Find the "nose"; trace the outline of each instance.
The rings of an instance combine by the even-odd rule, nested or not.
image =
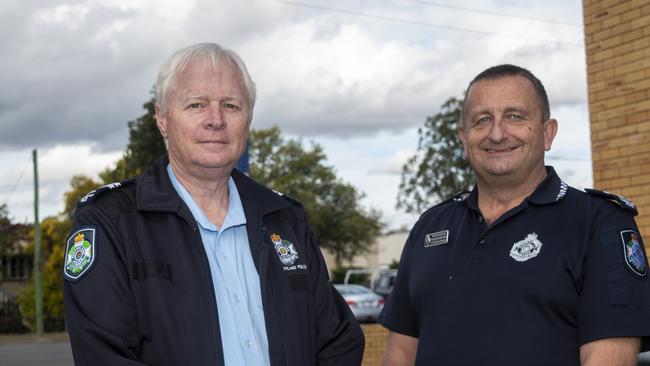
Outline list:
[[[207,129],[212,129],[217,130],[222,129],[226,127],[226,123],[221,106],[218,104],[214,105],[211,103],[208,110],[204,123],[204,127]]]
[[[499,119],[494,121],[494,122],[490,127],[489,136],[488,136],[491,141],[497,143],[504,141],[508,136],[506,123]]]

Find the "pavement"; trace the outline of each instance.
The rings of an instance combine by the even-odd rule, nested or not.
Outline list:
[[[51,333],[40,337],[32,334],[22,335],[0,335],[0,366],[74,366],[73,360],[68,337],[66,333]],[[650,352],[640,353],[638,366],[650,366]]]
[[[68,337],[66,333],[51,333],[40,337],[32,334],[20,335],[0,335],[0,366],[73,366],[74,364],[69,342]]]

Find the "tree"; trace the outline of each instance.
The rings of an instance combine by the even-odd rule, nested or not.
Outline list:
[[[364,210],[359,203],[363,196],[352,185],[339,181],[332,167],[325,164],[326,157],[320,145],[313,143],[306,149],[299,140],[285,139],[277,127],[251,131],[249,148],[251,177],[262,184],[281,192],[301,202],[310,218],[311,226],[317,237],[321,246],[334,254],[337,268],[355,256],[366,252],[381,230],[380,213],[373,210]]]
[[[7,255],[22,253],[25,251],[21,246],[22,243],[28,240],[28,236],[30,228],[30,225],[16,223],[10,218],[8,209],[5,203],[0,206],[0,257]],[[0,278],[2,277],[0,273]]]
[[[64,329],[63,318],[63,303],[62,280],[61,274],[65,248],[65,240],[71,228],[71,221],[64,216],[60,217],[52,216],[44,219],[41,224],[42,232],[43,254],[45,259],[42,271],[42,285],[43,303],[44,323],[46,331],[60,331]],[[34,282],[30,281],[29,286],[19,295],[19,302],[22,316],[27,322],[31,329],[36,329],[35,300],[35,289]]]
[[[437,114],[427,118],[423,126],[418,129],[419,138],[417,152],[406,163],[403,167],[397,200],[397,207],[412,213],[419,213],[431,206],[457,193],[468,189],[473,183],[474,175],[469,163],[465,158],[462,144],[456,133],[459,124],[462,100],[452,97],[445,102]]]
[[[155,98],[153,97],[142,106],[147,112],[135,120],[128,122],[129,134],[129,142],[122,157],[113,169],[108,168],[99,174],[105,184],[118,181],[129,179],[141,174],[147,168],[156,160],[166,153],[164,141],[156,125],[155,112]]]
[[[68,219],[72,220],[77,203],[80,199],[93,190],[101,186],[101,183],[96,181],[89,177],[82,175],[76,175],[71,178],[70,184],[71,186],[70,190],[64,193],[64,209],[63,213]]]

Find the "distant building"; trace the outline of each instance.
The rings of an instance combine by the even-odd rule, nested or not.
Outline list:
[[[368,253],[355,257],[350,263],[351,266],[370,269],[385,268],[389,266],[394,261],[399,261],[403,247],[408,236],[408,231],[402,230],[384,234],[378,237],[371,247]],[[327,265],[330,270],[335,268],[334,256],[326,250],[322,250]]]

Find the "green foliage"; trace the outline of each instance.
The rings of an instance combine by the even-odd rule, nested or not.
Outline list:
[[[395,259],[393,259],[389,265],[389,269],[398,269],[399,267],[399,261]]]
[[[16,223],[9,217],[9,212],[5,203],[0,206],[0,256],[14,254],[25,253],[29,252],[19,244],[23,243],[29,239],[29,232],[31,225]]]
[[[70,180],[71,189],[64,194],[64,211],[63,213],[70,221],[73,217],[76,206],[79,200],[91,191],[101,186],[100,182],[95,181],[91,178],[81,175],[76,175]]]
[[[285,139],[277,127],[251,131],[249,148],[250,174],[253,179],[269,187],[296,199],[301,202],[310,218],[311,225],[321,246],[334,254],[337,267],[351,260],[355,256],[366,252],[381,230],[380,213],[373,210],[364,210],[359,203],[363,196],[351,185],[340,181],[331,166],[325,165],[326,157],[320,145],[312,143],[310,148],[305,148],[300,140]]]
[[[59,331],[63,329],[63,304],[62,281],[61,275],[66,238],[71,228],[71,221],[64,215],[47,217],[41,221],[41,232],[42,254],[45,259],[41,272],[43,303],[44,323],[46,331]],[[20,309],[24,319],[32,330],[36,330],[35,301],[35,286],[32,278],[30,282],[19,298]],[[34,237],[33,228],[29,236]]]
[[[456,133],[459,123],[462,101],[452,97],[441,106],[440,112],[432,117],[428,117],[424,125],[418,129],[419,140],[416,154],[410,158],[403,167],[396,206],[412,213],[419,213],[431,206],[457,193],[468,189],[473,183],[474,176],[468,161],[465,159],[462,144]]]
[[[147,112],[135,120],[128,122],[129,134],[129,142],[123,156],[116,164],[114,168],[108,168],[100,173],[100,177],[105,184],[113,182],[126,180],[139,175],[155,161],[166,153],[164,141],[156,125],[155,112],[155,100],[153,97],[142,106]]]

